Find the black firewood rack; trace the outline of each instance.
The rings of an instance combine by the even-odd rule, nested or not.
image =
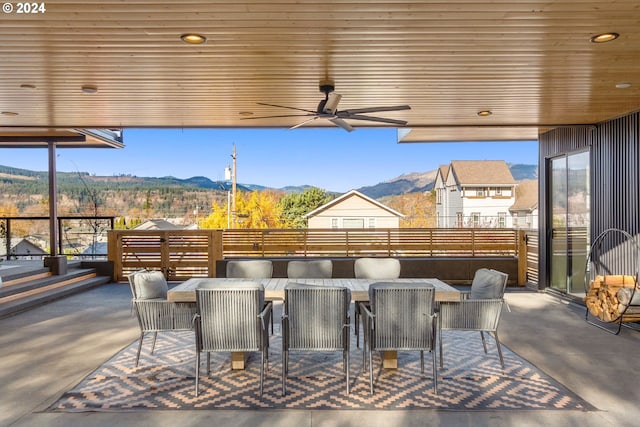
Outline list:
[[[584,278],[585,294],[585,301],[594,293],[590,293],[592,287],[604,287],[602,292],[610,292],[609,301],[618,301],[614,315],[609,318],[594,315],[587,305],[585,318],[588,323],[618,336],[623,326],[638,330],[640,318],[640,292],[638,285],[640,258],[640,247],[636,238],[626,231],[616,228],[611,228],[604,231],[596,237],[591,246],[587,259]],[[607,284],[607,278],[614,278],[622,283],[622,285],[611,286]]]

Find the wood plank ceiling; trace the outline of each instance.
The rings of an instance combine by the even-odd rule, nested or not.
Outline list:
[[[640,109],[640,1],[473,1],[313,0],[189,1],[113,0],[99,1],[52,0],[44,3],[46,11],[38,13],[17,13],[18,3],[12,3],[14,10],[0,17],[0,127],[51,127],[94,128],[133,127],[290,127],[302,121],[304,117],[241,120],[248,117],[297,113],[256,103],[271,103],[314,111],[323,96],[318,89],[319,81],[332,80],[342,97],[339,109],[408,104],[411,110],[371,114],[408,121],[405,141],[505,139],[534,139],[539,129],[562,125],[593,124]],[[207,42],[196,46],[181,42],[180,35],[193,32],[205,35]],[[619,32],[617,40],[600,44],[590,42],[590,37],[603,32]],[[376,126],[375,122],[349,121],[353,126]],[[315,120],[312,126],[333,126],[326,120]],[[83,93],[81,86],[95,87],[98,93]],[[478,117],[480,110],[491,110],[490,117]]]

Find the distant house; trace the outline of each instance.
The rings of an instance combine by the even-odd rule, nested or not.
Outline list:
[[[88,245],[80,254],[81,256],[86,257],[93,259],[106,258],[108,253],[108,246],[107,242],[103,242],[97,241],[99,242],[94,242]]]
[[[515,196],[515,203],[509,208],[512,218],[512,223],[514,228],[529,228],[538,229],[538,180],[526,180],[518,183]]]
[[[26,238],[16,239],[11,239],[11,247],[9,252],[9,256],[7,256],[7,240],[4,238],[0,238],[0,259],[8,259],[9,257],[26,260],[36,259],[40,259],[48,253],[36,244],[30,241]]]
[[[459,160],[451,162],[449,166],[442,166],[438,169],[434,188],[436,192],[436,213],[438,227],[512,227],[510,208],[515,203],[515,191],[516,183],[506,163],[502,160]]]
[[[306,215],[308,222],[308,228],[399,228],[399,221],[404,215],[374,200],[355,190],[352,190],[326,204],[319,207]]]
[[[149,219],[135,227],[132,229],[139,230],[177,230],[184,229],[184,227],[179,226],[172,223],[164,219]]]

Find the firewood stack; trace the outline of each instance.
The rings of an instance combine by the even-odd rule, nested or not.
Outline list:
[[[635,276],[621,275],[610,275],[602,276],[598,275],[595,279],[591,281],[589,289],[584,299],[589,312],[603,321],[610,322],[621,320],[623,322],[635,322],[640,321],[640,290]]]

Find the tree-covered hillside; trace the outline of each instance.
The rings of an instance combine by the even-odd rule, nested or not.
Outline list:
[[[181,217],[209,211],[213,202],[226,199],[228,184],[224,183],[218,184],[203,177],[199,177],[183,180],[172,177],[151,178],[121,175],[107,177],[101,176],[93,176],[85,172],[71,173],[58,171],[57,176],[60,215],[74,214],[91,215],[106,215],[140,217]],[[15,206],[21,215],[47,215],[48,181],[48,173],[0,166],[0,204]],[[240,191],[246,188],[239,186]]]

